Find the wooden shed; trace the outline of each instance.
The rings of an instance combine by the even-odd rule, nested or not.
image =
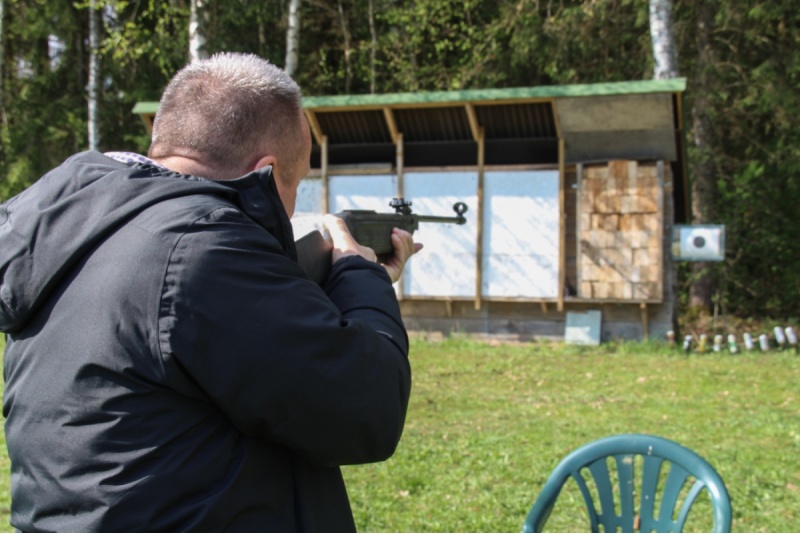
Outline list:
[[[563,337],[569,319],[589,313],[602,317],[601,339],[661,337],[672,328],[675,311],[674,270],[670,253],[672,224],[685,222],[689,211],[682,110],[685,79],[422,93],[307,97],[303,106],[313,134],[312,173],[302,182],[298,202],[298,215],[364,208],[388,213],[391,197],[405,197],[416,214],[451,215],[454,202],[467,203],[467,225],[422,224],[414,237],[427,247],[411,261],[396,289],[409,330],[449,333],[456,332],[523,339]],[[157,104],[141,102],[134,109],[150,127]]]

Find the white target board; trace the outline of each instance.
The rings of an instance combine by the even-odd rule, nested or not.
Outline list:
[[[674,225],[673,230],[672,251],[674,259],[686,261],[723,261],[725,256],[725,225]]]
[[[397,179],[395,175],[380,174],[382,175],[343,175],[331,176],[328,183],[329,191],[328,199],[330,213],[336,213],[346,210],[369,210],[381,213],[391,213],[390,202],[397,194]],[[394,284],[395,289],[399,291],[400,281]]]
[[[404,175],[404,192],[406,199],[412,202],[411,211],[416,214],[449,217],[455,217],[454,204],[462,201],[468,208],[464,215],[468,221],[463,225],[421,222],[414,235],[415,241],[423,243],[424,248],[409,261],[403,276],[403,294],[410,296],[449,297],[462,297],[473,298],[475,294],[477,255],[477,171],[448,172],[409,172]]]
[[[485,173],[485,222],[483,237],[483,297],[557,298],[559,286],[559,174],[557,170],[538,171],[494,171]]]
[[[487,171],[484,176],[484,227],[483,231],[482,296],[508,298],[557,298],[559,283],[559,175],[557,170]],[[414,214],[455,217],[454,204],[462,201],[468,208],[464,225],[421,222],[413,237],[424,245],[423,250],[412,258],[407,265],[402,280],[402,294],[412,297],[451,297],[472,298],[476,297],[478,224],[478,171],[442,171],[438,172],[407,172],[404,176],[404,194]],[[347,210],[373,210],[380,213],[392,213],[389,203],[397,194],[397,178],[394,174],[370,175],[339,175],[328,178],[329,208],[331,213]],[[297,216],[322,212],[322,186],[320,180],[303,180],[298,196]]]
[[[295,208],[294,216],[302,217],[322,214],[322,180],[319,178],[304,178],[299,184]]]
[[[383,213],[392,212],[389,203],[397,193],[397,180],[395,175],[338,175],[329,177],[329,209],[331,213],[337,213],[344,210],[372,210]]]

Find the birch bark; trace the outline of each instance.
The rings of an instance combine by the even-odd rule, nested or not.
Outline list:
[[[190,7],[189,36],[189,61],[193,62],[200,59],[206,58],[207,54],[205,49],[206,41],[207,14],[206,11],[206,0],[191,0]]]
[[[654,79],[668,79],[678,77],[678,67],[676,47],[673,30],[672,15],[672,0],[649,0],[649,19],[654,61]]]
[[[290,0],[288,8],[288,24],[286,36],[286,51],[285,70],[290,76],[294,76],[297,70],[299,58],[299,40],[300,10],[301,0]]]
[[[100,52],[100,23],[100,12],[97,6],[96,0],[90,0],[89,9],[89,49],[88,98],[88,138],[90,150],[98,150],[100,141],[99,108],[101,77]]]

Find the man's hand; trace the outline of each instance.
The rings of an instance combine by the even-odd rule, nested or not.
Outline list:
[[[394,228],[391,237],[394,250],[394,254],[391,259],[383,264],[393,283],[398,281],[402,273],[404,266],[410,257],[423,248],[423,243],[414,243],[412,235],[408,232],[398,228]]]
[[[345,256],[356,255],[377,263],[377,257],[373,249],[358,244],[352,236],[343,220],[331,214],[327,214],[323,217],[323,222],[330,235],[333,247],[332,254],[332,264]],[[390,260],[383,264],[393,283],[398,281],[405,265],[409,258],[424,247],[421,243],[414,243],[412,235],[406,231],[394,228],[391,237],[394,250],[394,254]]]
[[[333,246],[331,263],[334,264],[340,259],[346,256],[355,255],[361,256],[371,261],[376,262],[377,258],[376,254],[371,248],[363,246],[357,243],[350,233],[344,220],[330,214],[326,214],[323,218],[323,223],[329,232]]]

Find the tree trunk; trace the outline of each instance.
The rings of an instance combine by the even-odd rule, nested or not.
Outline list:
[[[338,0],[338,12],[343,36],[344,46],[345,74],[346,77],[345,82],[345,94],[349,94],[352,80],[351,55],[350,35],[346,19],[343,8],[342,1]]]
[[[100,139],[99,116],[98,112],[99,106],[101,77],[100,54],[100,33],[101,29],[100,13],[96,5],[96,0],[90,0],[89,9],[89,43],[90,47],[89,62],[88,85],[88,128],[89,150],[98,150]]]
[[[376,60],[377,40],[377,36],[375,24],[374,4],[374,0],[369,0],[368,5],[368,11],[371,40],[370,57],[370,93],[374,95],[376,88]]]
[[[672,0],[649,0],[649,10],[650,28],[654,62],[654,79],[669,79],[678,77],[677,49],[674,37],[672,19]]]
[[[677,48],[674,37],[672,18],[672,0],[649,0],[649,13],[651,40],[654,60],[654,79],[669,79],[679,77]],[[672,261],[664,261],[664,299],[672,302],[672,308],[671,321],[675,332],[679,332],[678,311],[678,293],[676,279],[676,267]],[[667,250],[668,245],[664,244]]]
[[[206,41],[207,19],[206,0],[191,0],[190,7],[189,36],[189,61],[193,62],[200,59],[206,58],[208,55],[205,49]]]
[[[708,96],[711,90],[712,76],[710,70],[713,64],[713,53],[711,47],[711,36],[714,13],[712,7],[702,0],[698,0],[696,4],[697,28],[696,27],[697,62],[695,78],[694,103],[692,110],[692,121],[693,137],[697,155],[692,163],[693,177],[691,188],[693,223],[700,224],[712,222],[715,215],[714,202],[715,176],[713,154],[714,141],[709,110],[710,103]],[[711,311],[714,279],[710,271],[710,265],[706,262],[694,262],[692,266],[692,281],[689,298],[689,306]]]
[[[5,115],[4,97],[5,67],[5,36],[3,23],[4,19],[4,0],[0,0],[0,161],[5,161]]]
[[[300,8],[301,0],[290,0],[288,10],[288,24],[286,36],[286,53],[285,70],[290,76],[294,76],[297,69],[299,58],[299,44]]]

